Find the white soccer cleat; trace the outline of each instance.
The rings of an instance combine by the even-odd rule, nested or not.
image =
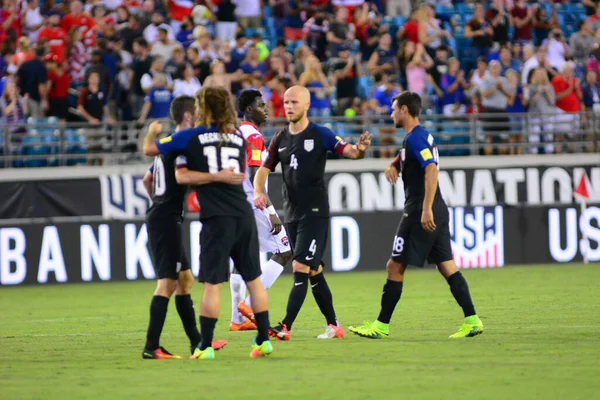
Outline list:
[[[320,335],[316,337],[319,339],[327,339],[340,338],[344,338],[345,335],[342,327],[339,323],[336,325],[331,324],[326,327],[326,332]]]

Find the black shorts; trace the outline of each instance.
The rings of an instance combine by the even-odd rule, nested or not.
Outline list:
[[[49,105],[48,116],[53,116],[65,120],[68,118],[69,112],[69,106],[68,99],[66,98],[64,99],[53,99],[49,100]]]
[[[230,257],[233,261],[236,269],[246,282],[259,278],[261,274],[258,237],[256,223],[253,214],[244,217],[222,216],[213,217],[202,220],[202,229],[200,235],[200,243],[201,247],[199,281],[214,284],[218,284],[228,281],[230,270]]]
[[[453,259],[451,247],[451,239],[447,215],[434,215],[434,219],[437,227],[434,232],[428,232],[424,230],[420,222],[421,212],[416,212],[409,217],[403,216],[397,229],[394,239],[391,259],[401,264],[411,265],[422,267],[426,261],[435,264],[451,260]]]
[[[320,264],[322,264],[322,257],[327,244],[329,227],[329,218],[325,217],[306,217],[302,219],[285,224],[291,246],[293,251],[293,260],[309,266],[313,270],[318,270]]]
[[[158,279],[178,279],[179,272],[191,269],[183,243],[181,218],[176,216],[170,217],[163,217],[153,216],[151,212],[146,219],[147,227],[149,248],[156,274]]]

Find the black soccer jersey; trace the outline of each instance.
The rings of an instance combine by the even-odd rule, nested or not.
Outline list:
[[[405,212],[421,212],[425,193],[425,167],[430,164],[434,164],[439,167],[439,153],[433,137],[427,130],[418,124],[404,139],[403,146],[398,157],[396,159],[396,165],[400,167],[405,193]],[[440,191],[438,184],[433,204],[433,209],[434,213],[448,213],[447,207]]]
[[[268,156],[263,165],[273,172],[280,161],[282,165],[284,183],[283,188],[284,208],[287,222],[299,220],[307,216],[329,217],[329,207],[328,194],[324,178],[327,151],[331,151],[341,155],[346,145],[342,138],[334,134],[329,128],[310,123],[304,131],[297,134],[291,134],[288,127],[277,133],[271,141],[268,151]]]
[[[154,215],[165,216],[182,216],[183,212],[183,203],[187,187],[177,184],[175,176],[175,164],[184,161],[178,158],[176,162],[175,155],[164,156],[160,155],[154,158],[154,162],[150,170],[153,176],[152,198],[152,204],[148,211]]]
[[[194,171],[215,173],[223,169],[233,168],[235,172],[244,172],[246,165],[245,141],[242,136],[237,133],[219,133],[214,125],[213,127],[198,127],[181,131],[163,139],[157,140],[156,144],[161,154],[167,156],[174,154],[184,156],[178,158],[178,168],[185,167]],[[218,216],[243,216],[253,212],[247,200],[242,185],[231,185],[223,183],[211,183],[195,187],[199,204],[201,208],[200,220]]]

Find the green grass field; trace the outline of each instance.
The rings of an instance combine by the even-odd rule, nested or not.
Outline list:
[[[291,342],[274,342],[275,353],[268,359],[248,359],[252,332],[229,333],[229,287],[223,293],[223,315],[217,326],[216,338],[227,338],[230,344],[212,361],[150,361],[141,359],[153,282],[133,282],[36,287],[0,288],[0,399],[271,399],[381,399],[392,398],[415,399],[598,399],[600,362],[600,265],[586,265],[509,267],[490,270],[468,270],[463,272],[469,282],[477,310],[485,325],[485,333],[475,338],[453,341],[446,338],[461,324],[462,314],[444,281],[435,270],[409,270],[403,296],[392,322],[390,339],[375,341],[349,335],[343,340],[320,341],[314,337],[324,331],[324,322],[310,293],[294,328]],[[376,317],[385,276],[381,273],[328,274],[338,315],[345,327]],[[171,351],[188,356],[188,343],[172,303],[161,343]],[[270,291],[272,323],[283,317],[292,278],[287,274]],[[198,284],[193,295],[197,305],[202,290]]]

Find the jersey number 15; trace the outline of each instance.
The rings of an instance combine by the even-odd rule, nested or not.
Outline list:
[[[217,157],[217,147],[213,146],[208,146],[203,148],[203,155],[207,158],[209,170],[210,173],[216,173],[224,169],[229,169],[233,168],[233,171],[237,173],[241,173],[241,167],[239,162],[240,150],[241,149],[228,147],[220,147],[220,157]]]

